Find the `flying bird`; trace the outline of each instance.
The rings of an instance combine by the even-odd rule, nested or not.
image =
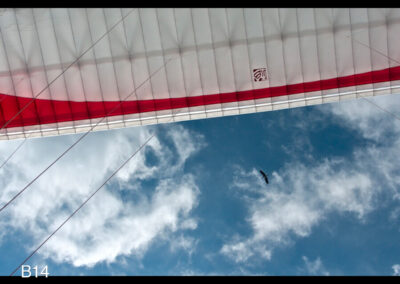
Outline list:
[[[261,170],[259,170],[259,171],[263,177],[267,185],[269,183],[268,180],[268,178],[266,174]]]

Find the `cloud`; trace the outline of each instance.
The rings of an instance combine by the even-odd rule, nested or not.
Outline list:
[[[400,264],[396,264],[392,266],[393,272],[393,276],[400,276]]]
[[[312,261],[310,260],[305,256],[302,257],[302,258],[305,264],[306,272],[310,275],[322,275],[327,276],[331,274],[324,268],[324,267],[320,258],[319,257],[314,260],[316,261]]]
[[[333,114],[333,119],[335,119],[344,126],[359,132],[366,138],[379,141],[390,133],[397,135],[400,135],[400,121],[392,116],[389,112],[399,115],[398,110],[400,106],[399,95],[386,95],[384,96],[372,97],[339,103],[321,106],[321,110],[325,112],[329,112]],[[387,113],[373,104],[375,104],[388,111]]]
[[[230,243],[226,244],[224,244],[221,250],[221,253],[229,257],[238,263],[241,262],[245,262],[257,252],[258,253],[259,252],[256,247],[251,241],[247,240],[248,241],[234,241]],[[266,259],[270,259],[271,252],[266,250],[264,254]]]
[[[326,160],[317,166],[311,168],[299,163],[289,164],[280,172],[273,172],[270,177],[271,182],[266,189],[259,174],[254,168],[250,173],[240,169],[235,172],[236,178],[243,181],[239,184],[233,184],[233,189],[240,189],[248,206],[249,214],[247,221],[251,226],[253,233],[251,237],[246,239],[238,239],[223,245],[221,252],[237,262],[245,262],[252,256],[257,256],[266,259],[270,259],[273,248],[280,245],[287,245],[293,236],[306,237],[311,233],[312,227],[316,225],[330,213],[335,212],[343,213],[348,212],[361,219],[373,209],[373,196],[377,193],[369,176],[359,171],[348,171],[349,167],[344,160]],[[335,171],[336,166],[343,169]]]
[[[235,177],[231,187],[244,200],[249,212],[246,221],[251,226],[252,234],[248,237],[237,236],[224,244],[220,252],[236,262],[244,263],[252,257],[258,257],[264,259],[270,259],[274,248],[291,244],[297,238],[311,235],[312,229],[331,214],[350,214],[362,222],[365,220],[366,216],[378,206],[378,197],[383,192],[395,200],[400,199],[400,166],[397,161],[400,154],[400,125],[398,121],[386,113],[379,110],[365,102],[356,101],[322,106],[321,110],[329,117],[343,126],[358,131],[360,135],[371,142],[365,146],[355,147],[353,152],[350,156],[325,158],[321,157],[311,164],[306,165],[301,161],[294,159],[289,161],[279,170],[269,174],[270,184],[266,187],[256,169],[247,170],[235,165]],[[396,96],[389,96],[377,101],[378,105],[383,100],[382,107],[388,107],[392,110],[400,108],[400,102]]]
[[[203,147],[202,137],[180,126],[175,126],[159,132],[146,147],[147,150],[141,151],[39,251],[42,257],[51,259],[57,262],[69,262],[75,266],[92,266],[100,262],[110,263],[129,255],[141,258],[156,239],[169,241],[189,230],[197,229],[197,222],[190,214],[197,205],[200,192],[193,175],[184,172],[183,168],[186,161]],[[137,128],[92,133],[39,179],[10,206],[4,211],[0,223],[0,231],[15,232],[34,240],[25,247],[28,253],[53,230],[98,187],[132,153],[151,135],[150,128]],[[0,172],[0,205],[4,203],[41,171],[78,137],[75,136],[64,136],[29,140],[13,159]],[[0,157],[4,158],[18,145],[16,141],[0,142]],[[170,142],[162,143],[160,138]],[[153,160],[149,162],[151,155]]]
[[[198,244],[199,240],[194,238],[195,237],[185,237],[184,235],[180,235],[170,240],[170,248],[172,252],[175,252],[179,250],[183,250],[184,251],[190,256],[194,253]]]

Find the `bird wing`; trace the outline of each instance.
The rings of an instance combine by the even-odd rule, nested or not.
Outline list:
[[[259,172],[263,175],[264,179],[267,184],[269,183],[268,180],[268,178],[266,174],[261,170]]]

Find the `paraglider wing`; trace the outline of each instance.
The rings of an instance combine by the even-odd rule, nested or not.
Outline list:
[[[84,132],[101,120],[94,130],[106,129],[274,110],[336,101],[351,98],[392,93],[400,88],[400,50],[399,45],[400,23],[400,9],[291,9],[252,9],[201,9],[146,8],[138,9],[91,8],[85,9],[67,8],[7,9],[0,10],[0,139],[55,135]]]

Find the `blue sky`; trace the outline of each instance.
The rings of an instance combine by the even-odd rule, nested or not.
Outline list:
[[[0,275],[7,275],[96,188],[132,153],[155,131],[156,135],[143,150],[27,263],[33,266],[48,266],[50,275],[328,275],[400,275],[400,166],[400,121],[362,99],[323,105],[244,115],[92,133],[24,193],[15,203],[0,214]],[[29,140],[0,172],[0,205],[5,202],[44,168],[79,136],[70,135]],[[368,98],[399,115],[400,103],[398,95]],[[1,161],[18,146],[19,141],[2,141],[0,145]],[[269,175],[270,185],[264,184],[259,173],[261,168]]]

